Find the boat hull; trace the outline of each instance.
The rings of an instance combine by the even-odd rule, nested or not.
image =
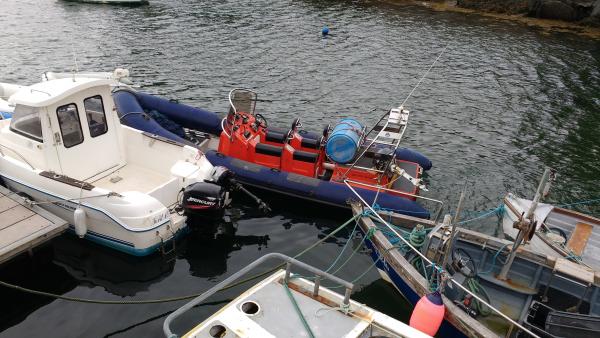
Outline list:
[[[347,186],[342,183],[322,180],[292,173],[284,172],[227,156],[215,151],[211,150],[205,153],[208,160],[215,166],[224,166],[236,173],[236,179],[245,184],[305,199],[311,200],[344,208],[350,208],[348,201],[356,198]],[[381,208],[392,210],[407,215],[423,218],[429,218],[430,213],[416,202],[399,195],[385,194],[377,195],[377,191],[354,187],[361,197],[370,203],[376,202]]]
[[[386,263],[382,255],[372,241],[366,238],[364,242],[368,249],[369,249],[370,255],[383,279],[390,283],[414,306],[415,306],[422,296],[409,285],[411,285],[406,279],[402,277],[394,270],[392,266]],[[469,337],[455,327],[449,321],[444,320],[441,325],[437,335],[441,337]],[[365,236],[365,234],[359,226],[362,235]]]
[[[87,231],[84,238],[101,245],[135,256],[146,256],[156,252],[165,244],[186,231],[186,225],[182,218],[173,217],[164,215],[160,221],[153,225],[145,228],[134,228],[127,225],[126,221],[114,214],[108,205],[94,204],[83,200],[79,201],[75,198],[69,198],[63,197],[67,191],[58,189],[53,191],[47,186],[43,188],[36,184],[34,178],[23,180],[10,176],[5,173],[0,173],[0,179],[13,191],[27,195],[41,207],[62,218],[70,224],[70,230],[74,233],[74,210],[79,207],[85,211],[88,220],[87,225]]]

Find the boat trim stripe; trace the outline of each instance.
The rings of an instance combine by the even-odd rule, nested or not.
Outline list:
[[[36,187],[32,186],[12,177],[7,176],[4,174],[0,174],[0,177],[4,178],[27,187],[31,189],[58,199],[62,200],[67,203],[83,205],[87,208],[94,210],[103,214],[109,218],[120,226],[129,231],[134,232],[146,232],[154,230],[170,222],[170,219],[167,219],[159,223],[144,229],[135,229],[128,226],[120,221],[119,219],[103,209],[94,207],[84,202],[78,203],[74,203],[73,201],[69,201],[65,198],[61,196],[57,195]]]

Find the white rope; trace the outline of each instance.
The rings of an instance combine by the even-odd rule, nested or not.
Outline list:
[[[400,106],[401,107],[405,106],[404,105],[412,95],[414,92],[419,86],[424,79],[443,54],[447,48],[449,46],[447,45],[446,45],[434,61],[423,75],[418,82],[405,99]]]

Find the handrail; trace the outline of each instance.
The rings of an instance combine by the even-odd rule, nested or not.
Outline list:
[[[195,306],[199,304],[212,295],[235,280],[239,278],[257,266],[269,260],[274,259],[283,260],[286,264],[286,272],[284,281],[286,285],[290,278],[290,270],[292,265],[294,265],[311,272],[318,276],[326,278],[335,283],[345,286],[346,290],[343,302],[343,306],[349,306],[350,295],[355,285],[331,274],[316,268],[312,266],[280,253],[269,253],[259,258],[219,283],[170,314],[165,320],[163,324],[163,332],[167,338],[177,338],[178,336],[172,332],[170,327],[172,321]],[[317,285],[314,289],[318,291]]]
[[[230,106],[233,110],[233,122],[235,122],[237,115],[238,117],[238,112],[232,100],[232,96],[235,91],[246,91],[251,93],[255,95],[255,101],[252,112],[248,112],[246,113],[251,113],[253,116],[255,112],[255,108],[257,97],[257,93],[252,90],[245,88],[235,88],[231,90],[230,91],[228,95],[228,99]],[[233,141],[233,125],[231,125],[232,130],[231,130],[229,134],[228,134],[230,141]],[[225,130],[224,125],[222,121],[222,129]],[[226,116],[224,120],[228,119],[227,118]],[[230,113],[228,112],[227,117]]]
[[[33,170],[37,169],[31,165],[23,155],[22,155],[17,151],[9,147],[2,144],[0,144],[0,147],[3,147],[11,151],[20,157],[23,161],[24,162],[31,167],[32,171]],[[2,154],[2,156],[5,156],[3,152],[0,149],[0,154]]]
[[[364,148],[364,149],[361,153],[356,159],[350,166],[343,175],[343,177],[347,177],[347,175],[354,167],[357,164],[358,160],[362,158],[371,147],[372,147],[376,140],[378,135],[387,127],[389,123],[389,118],[385,123],[381,130],[379,132],[371,141],[368,146]],[[364,134],[364,140],[367,140],[367,137],[370,133],[383,119],[383,118],[391,113],[391,109],[387,114],[383,116],[371,130],[368,134]]]
[[[358,185],[375,188],[379,190],[384,191],[392,192],[411,197],[424,200],[435,203],[439,205],[436,209],[433,220],[436,222],[443,209],[444,203],[440,200],[439,200],[423,196],[415,194],[407,193],[377,185],[351,180],[346,178],[344,181],[348,186],[348,182],[354,185]]]
[[[425,262],[437,270],[440,274],[444,274],[446,279],[451,281],[462,290],[470,295],[475,299],[508,321],[508,322],[522,330],[533,337],[542,338],[537,335],[500,311],[458,282],[451,276],[449,276],[443,268],[438,266],[417,249],[406,239],[397,232],[397,230],[381,217],[378,212],[373,209],[352,187],[345,179],[345,183],[350,190],[361,200],[362,204],[368,208],[379,221],[383,224],[399,238],[399,240],[403,241],[406,246],[421,258]]]

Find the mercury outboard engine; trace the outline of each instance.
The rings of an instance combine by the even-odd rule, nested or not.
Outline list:
[[[215,166],[211,174],[211,180],[206,180],[203,182],[197,182],[186,187],[183,191],[183,196],[181,205],[185,213],[201,216],[216,217],[221,217],[224,211],[229,205],[231,201],[229,197],[230,192],[238,190],[247,194],[256,201],[260,209],[267,213],[271,210],[265,203],[249,192],[240,184],[234,178],[234,173],[222,166]]]
[[[207,216],[220,216],[229,203],[228,190],[222,186],[212,182],[197,182],[186,187],[183,192],[182,206],[186,214],[201,214]]]

